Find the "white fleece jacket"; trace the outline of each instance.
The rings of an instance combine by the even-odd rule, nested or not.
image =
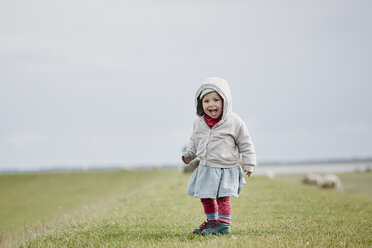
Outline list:
[[[222,78],[213,77],[205,79],[205,81],[197,91],[195,97],[196,113],[198,117],[194,123],[193,130],[190,140],[185,150],[184,156],[192,160],[198,156],[201,164],[212,167],[225,168],[230,168],[236,165],[241,156],[243,162],[245,171],[253,172],[256,165],[256,158],[255,149],[246,126],[242,119],[236,114],[232,112],[232,99],[228,83]],[[212,88],[223,98],[223,114],[221,119],[212,129],[205,123],[205,114],[203,110],[202,103],[199,97],[202,91],[208,88]]]

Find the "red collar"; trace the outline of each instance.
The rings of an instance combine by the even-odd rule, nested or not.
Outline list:
[[[207,115],[205,115],[205,120],[207,125],[211,128],[221,120],[222,116],[222,113],[218,118],[214,119],[210,117]]]

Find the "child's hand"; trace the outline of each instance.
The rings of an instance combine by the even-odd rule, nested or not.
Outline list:
[[[246,174],[249,178],[252,172],[248,172],[250,171],[246,172]]]
[[[190,163],[190,159],[183,156],[182,155],[182,159],[185,164],[189,164]]]

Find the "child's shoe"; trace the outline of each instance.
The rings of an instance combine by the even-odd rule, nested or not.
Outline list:
[[[204,235],[210,235],[223,234],[227,234],[231,233],[230,224],[221,222],[219,221],[215,221],[215,223],[211,225],[207,228],[202,231],[201,234]]]
[[[203,230],[207,229],[211,226],[215,224],[216,220],[211,220],[207,222],[208,221],[206,221],[199,226],[199,228],[195,229],[194,229],[193,233],[196,234],[201,234]]]

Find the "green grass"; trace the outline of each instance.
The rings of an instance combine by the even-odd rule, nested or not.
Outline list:
[[[355,184],[366,178],[364,187],[359,186],[348,192],[331,191],[278,180],[271,180],[264,177],[251,177],[239,198],[232,198],[233,212],[232,235],[206,237],[194,235],[190,232],[204,220],[202,207],[198,199],[185,195],[185,190],[189,176],[175,170],[150,170],[144,171],[107,172],[60,174],[44,174],[28,186],[35,184],[34,190],[38,189],[41,195],[45,191],[60,192],[49,185],[49,187],[42,186],[48,177],[64,177],[60,181],[60,189],[69,188],[69,194],[48,193],[38,203],[44,205],[45,201],[54,206],[67,202],[75,202],[60,215],[56,210],[48,216],[57,216],[41,225],[25,227],[20,231],[12,233],[10,239],[3,241],[3,245],[13,245],[22,240],[20,247],[208,247],[212,246],[219,247],[372,247],[372,196],[366,193],[372,186],[372,173],[350,174],[342,174],[344,186]],[[11,175],[0,176],[2,193],[8,194],[8,189],[3,188],[3,179]],[[71,177],[88,177],[84,183]],[[31,175],[19,175],[18,183],[23,182],[22,178]],[[18,214],[18,218],[22,219],[22,212],[13,211]],[[7,187],[12,187],[13,183],[9,182]],[[18,190],[23,191],[22,186]],[[18,192],[14,189],[13,194]]]
[[[107,197],[114,194],[135,186],[138,181],[145,180],[151,177],[151,171],[144,171],[140,173],[132,171],[124,172],[110,171],[112,172],[56,173],[24,174],[18,174],[0,175],[0,231],[13,231],[35,222],[47,220],[55,216],[72,210],[83,205],[90,204],[103,197]]]

